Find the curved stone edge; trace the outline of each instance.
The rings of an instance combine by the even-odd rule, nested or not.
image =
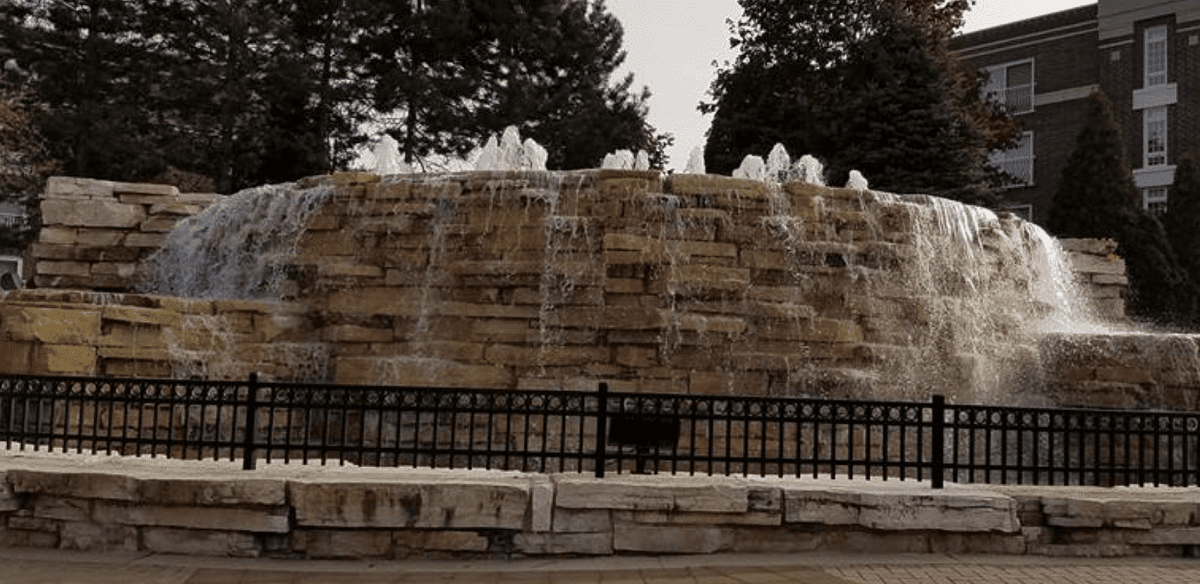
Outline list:
[[[0,545],[95,551],[117,550],[209,556],[343,558],[467,555],[489,557],[567,555],[680,554],[829,551],[1059,555],[1177,555],[1200,547],[1200,488],[995,487],[952,485],[941,491],[916,481],[626,475],[597,479],[589,475],[264,464],[261,471],[242,472],[235,462],[157,460],[55,453],[0,452]]]

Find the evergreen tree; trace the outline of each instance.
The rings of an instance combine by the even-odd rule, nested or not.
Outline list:
[[[62,162],[62,172],[77,176],[116,179],[147,176],[163,166],[163,150],[157,145],[151,105],[146,89],[154,84],[156,63],[149,55],[147,39],[138,33],[142,3],[119,0],[59,0],[52,2],[17,0],[0,4],[0,47],[21,67],[31,73],[32,88],[46,108],[37,112],[33,120],[54,157]]]
[[[706,166],[716,172],[731,172],[746,154],[767,152],[777,142],[792,152],[812,154],[824,160],[832,183],[843,182],[851,169],[861,170],[877,188],[902,192],[922,192],[985,203],[989,193],[987,151],[1010,143],[1016,136],[1015,125],[981,100],[977,81],[958,67],[949,55],[946,43],[961,20],[967,1],[917,0],[803,0],[795,3],[776,0],[741,0],[746,13],[733,30],[731,44],[741,50],[736,62],[720,71],[710,90],[715,101],[701,105],[702,111],[715,113],[706,150]]]
[[[1192,297],[1200,299],[1200,162],[1193,152],[1179,158],[1173,188],[1169,191],[1167,210],[1163,222],[1167,230],[1171,248],[1175,251],[1181,265],[1187,273],[1192,286]]]
[[[479,0],[422,0],[399,4],[380,16],[367,41],[368,69],[377,80],[374,105],[379,111],[394,112],[390,131],[409,163],[432,153],[465,153],[475,145],[512,124],[547,148],[550,168],[595,167],[606,153],[620,148],[657,150],[656,159],[662,161],[667,136],[658,134],[646,122],[648,91],[631,92],[631,76],[612,84],[610,77],[623,61],[621,24],[605,9],[602,0],[524,0],[504,4]]]
[[[1125,259],[1130,285],[1129,311],[1134,316],[1163,323],[1186,323],[1194,316],[1195,304],[1189,279],[1177,260],[1162,224],[1152,215],[1141,209],[1120,133],[1109,100],[1098,91],[1089,97],[1086,121],[1077,138],[1076,148],[1068,159],[1050,209],[1049,230],[1059,237],[1112,238],[1118,242],[1117,253]]]
[[[30,99],[30,92],[20,85],[13,75],[2,75],[0,79],[0,194],[3,202],[16,205],[24,211],[27,220],[22,224],[14,226],[0,226],[0,248],[20,249],[35,238],[39,225],[38,198],[44,187],[45,180],[58,166],[49,156],[44,143],[33,123],[32,114],[35,108]]]

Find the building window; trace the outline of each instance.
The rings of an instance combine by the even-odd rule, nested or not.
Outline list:
[[[1167,106],[1161,106],[1143,110],[1144,124],[1143,130],[1144,144],[1144,167],[1161,166],[1167,164]]]
[[[1034,139],[1033,132],[1024,132],[1021,138],[1013,148],[1007,150],[993,152],[990,156],[990,163],[999,170],[1006,175],[1004,186],[1013,187],[1032,186],[1034,182]]]
[[[1021,61],[985,68],[988,78],[984,90],[985,98],[1004,105],[1009,114],[1019,114],[1032,112],[1034,108],[1034,90],[1033,59]]]
[[[1142,193],[1143,209],[1155,215],[1160,216],[1165,214],[1167,210],[1168,198],[1168,187],[1151,187],[1142,189]]]
[[[1167,84],[1167,49],[1167,27],[1163,25],[1147,28],[1144,33],[1145,37],[1144,52],[1145,87],[1152,87]]]

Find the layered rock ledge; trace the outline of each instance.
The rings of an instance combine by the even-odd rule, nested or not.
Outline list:
[[[1184,555],[1200,544],[1200,490],[1193,488],[1114,488],[982,486],[954,485],[935,491],[927,483],[832,479],[623,475],[601,479],[579,474],[540,475],[510,472],[364,468],[274,464],[246,473],[230,462],[154,460],[58,453],[8,452],[0,455],[0,545],[95,551],[114,550],[238,557],[389,558],[459,555],[495,557],[634,554],[783,553],[821,551],[1059,555]]]

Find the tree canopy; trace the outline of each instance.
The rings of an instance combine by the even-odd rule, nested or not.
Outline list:
[[[211,177],[219,191],[228,192],[262,182],[281,182],[346,166],[356,146],[382,127],[396,139],[410,159],[432,154],[462,154],[485,137],[513,124],[548,147],[552,167],[596,165],[606,152],[620,148],[654,148],[662,138],[646,122],[648,92],[632,90],[632,79],[609,79],[623,60],[620,25],[600,1],[537,0],[497,3],[480,0],[219,0],[207,3],[196,0],[13,0],[0,3],[0,54],[32,73],[32,89],[47,107],[32,120],[68,175],[119,180],[152,180],[170,167]]]
[[[844,182],[851,169],[861,170],[876,188],[901,192],[921,192],[986,203],[994,170],[986,163],[989,150],[1009,144],[1016,136],[1016,126],[997,109],[983,101],[976,76],[961,69],[949,55],[946,42],[960,23],[969,0],[741,0],[745,15],[733,26],[731,44],[741,51],[734,63],[721,69],[711,87],[712,102],[701,104],[701,110],[715,113],[705,154],[707,167],[717,172],[730,172],[746,154],[767,152],[775,143],[782,143],[790,152],[809,153],[823,160],[832,183]]]

